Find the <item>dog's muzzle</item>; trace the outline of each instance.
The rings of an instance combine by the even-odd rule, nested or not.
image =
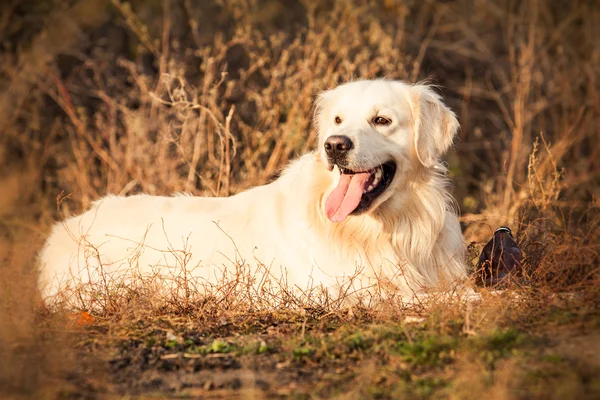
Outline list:
[[[324,147],[328,160],[331,165],[345,166],[347,163],[347,156],[350,151],[354,146],[352,140],[348,137],[344,135],[332,135],[325,140]]]

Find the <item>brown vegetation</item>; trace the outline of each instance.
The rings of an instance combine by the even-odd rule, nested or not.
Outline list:
[[[377,397],[520,398],[581,398],[598,393],[598,353],[585,353],[597,343],[599,329],[600,203],[600,51],[594,43],[600,35],[600,8],[593,2],[455,0],[451,1],[301,1],[221,0],[200,3],[187,0],[140,1],[58,1],[12,0],[0,8],[0,394],[17,397],[87,397],[114,393],[230,396],[232,392],[247,396]],[[156,308],[142,290],[115,295],[108,311],[82,323],[40,307],[35,286],[36,253],[54,220],[85,209],[89,202],[107,193],[229,195],[269,180],[290,159],[314,147],[315,133],[311,126],[312,101],[319,90],[350,79],[384,77],[412,81],[427,79],[438,86],[461,121],[460,139],[448,160],[467,238],[476,254],[499,224],[511,225],[525,254],[523,278],[499,296],[484,290],[481,305],[439,305],[420,310],[356,308],[342,311],[328,304],[307,304],[302,313],[248,306],[250,299],[233,292],[223,302],[210,299]],[[182,384],[198,371],[211,373],[190,389]],[[241,365],[241,372],[222,385],[233,365]],[[424,322],[410,323],[407,318],[425,317]]]

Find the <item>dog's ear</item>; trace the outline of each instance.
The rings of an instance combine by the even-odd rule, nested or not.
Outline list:
[[[423,84],[417,84],[411,87],[411,92],[414,123],[414,144],[417,157],[421,164],[428,168],[434,167],[437,163],[439,159],[451,146],[459,128],[459,124],[455,115],[442,101],[441,98],[430,86]]]
[[[322,121],[324,108],[332,90],[324,90],[318,94],[314,102],[313,109],[313,125],[319,135],[322,127],[323,129],[324,121]]]

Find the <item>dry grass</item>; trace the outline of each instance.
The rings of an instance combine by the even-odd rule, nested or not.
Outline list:
[[[90,382],[89,361],[73,358],[88,351],[92,360],[108,339],[135,337],[133,326],[147,320],[147,327],[185,332],[191,326],[209,335],[223,335],[222,320],[231,334],[270,323],[293,328],[274,340],[275,357],[286,352],[323,368],[350,368],[376,348],[388,357],[388,365],[374,373],[370,367],[351,376],[347,397],[373,397],[403,393],[409,397],[472,398],[483,393],[497,399],[561,394],[584,397],[590,366],[579,367],[581,346],[565,356],[576,375],[531,376],[527,357],[485,347],[497,329],[515,329],[536,336],[560,326],[583,326],[597,336],[600,252],[599,190],[600,186],[600,51],[594,43],[600,35],[600,9],[593,2],[511,1],[305,1],[282,3],[253,0],[222,0],[200,6],[188,0],[43,2],[16,0],[1,6],[0,31],[0,236],[0,392],[17,397],[53,397],[58,393],[96,393],[103,384]],[[392,301],[377,308],[365,305],[342,309],[317,292],[312,299],[291,297],[283,290],[255,295],[244,280],[235,279],[202,299],[189,292],[156,304],[149,284],[122,286],[102,294],[105,310],[83,334],[63,314],[40,311],[35,284],[35,256],[53,219],[85,210],[89,202],[107,193],[167,194],[183,191],[196,195],[225,196],[267,181],[292,158],[314,146],[315,133],[311,126],[312,101],[318,91],[349,79],[383,77],[413,81],[427,78],[440,85],[451,107],[458,113],[462,128],[456,149],[448,158],[467,240],[477,252],[500,223],[512,226],[525,253],[523,279],[502,297],[485,291],[482,306],[432,305],[411,312],[428,317],[429,334],[458,341],[433,347],[452,351],[453,368],[424,369],[411,379],[399,374],[416,355],[390,346],[376,326],[395,327],[408,311]],[[346,366],[325,362],[347,338],[344,328],[369,338],[371,345],[356,344]],[[422,330],[409,324],[394,338],[419,344]],[[474,345],[494,361],[481,370],[482,359],[461,347]],[[557,391],[549,392],[543,381],[555,377]],[[536,358],[532,365],[556,364]],[[341,395],[322,389],[320,397]],[[565,325],[547,317],[555,314]]]

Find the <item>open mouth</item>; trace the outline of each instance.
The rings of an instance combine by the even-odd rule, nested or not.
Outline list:
[[[396,164],[393,162],[387,162],[370,170],[361,172],[353,171],[343,167],[339,167],[341,176],[337,187],[331,192],[326,201],[325,206],[328,218],[334,222],[341,222],[350,214],[357,215],[369,209],[374,201],[388,188],[394,177],[396,170]]]

